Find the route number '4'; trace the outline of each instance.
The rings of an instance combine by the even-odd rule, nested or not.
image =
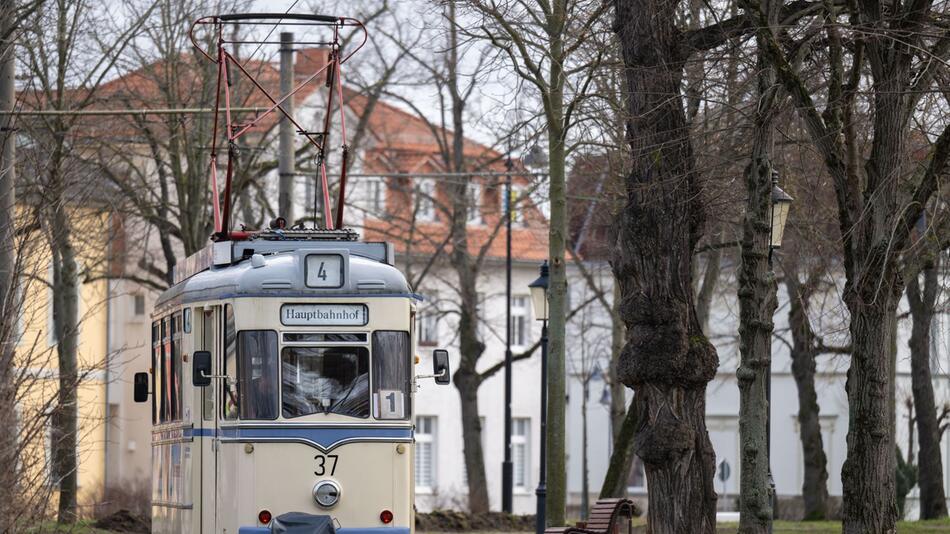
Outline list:
[[[316,462],[316,466],[314,474],[318,476],[328,475],[330,476],[334,476],[338,458],[338,455],[321,455],[317,454],[314,458]]]
[[[343,283],[343,259],[341,255],[335,254],[314,254],[306,256],[306,285],[309,287],[324,287],[335,288],[342,287]]]

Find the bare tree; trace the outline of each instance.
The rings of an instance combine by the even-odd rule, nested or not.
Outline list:
[[[537,91],[541,101],[543,129],[547,138],[549,159],[548,196],[550,204],[549,237],[549,260],[550,264],[549,301],[550,319],[547,424],[547,525],[564,524],[566,498],[565,441],[565,334],[567,310],[566,250],[568,237],[567,224],[566,166],[569,149],[569,134],[577,119],[574,113],[585,98],[596,69],[603,57],[603,50],[592,59],[588,58],[578,61],[575,52],[593,32],[604,31],[601,18],[607,7],[606,3],[583,0],[546,2],[493,1],[471,0],[466,2],[481,19],[469,33],[487,39],[502,53],[519,78],[529,83]]]
[[[915,405],[919,447],[918,460],[918,483],[920,487],[920,519],[934,519],[948,516],[943,479],[943,462],[940,450],[941,430],[936,407],[931,369],[931,329],[936,311],[940,287],[939,281],[943,252],[938,250],[921,258],[922,268],[917,272],[912,272],[908,278],[906,291],[912,322],[912,329],[910,338],[912,391]],[[912,461],[913,449],[909,447],[908,456]]]
[[[818,91],[806,83],[775,36],[762,30],[763,14],[757,13],[757,32],[768,47],[767,56],[804,122],[810,138],[821,155],[834,183],[846,279],[845,301],[851,315],[850,330],[853,349],[847,387],[849,402],[848,456],[841,475],[844,488],[844,532],[894,532],[896,522],[892,360],[890,351],[896,306],[904,287],[898,263],[908,246],[911,229],[936,191],[950,151],[950,126],[936,137],[928,163],[915,171],[908,172],[901,166],[907,146],[908,123],[922,97],[934,83],[934,73],[947,55],[948,38],[928,38],[933,2],[924,1],[888,8],[877,2],[854,4],[842,13],[830,6],[824,30],[828,62],[826,108],[818,110]],[[874,109],[869,129],[870,147],[865,157],[861,152],[853,118],[861,84],[871,87],[867,105]],[[844,60],[850,51],[850,64]]]
[[[40,215],[41,231],[47,241],[52,259],[52,285],[54,329],[57,350],[58,400],[52,412],[52,469],[59,491],[58,521],[71,522],[77,517],[77,468],[76,447],[78,431],[76,385],[80,378],[77,354],[79,323],[79,289],[82,282],[82,268],[78,259],[77,246],[84,237],[75,220],[89,220],[90,212],[74,218],[71,212],[89,201],[94,193],[89,183],[90,169],[81,164],[79,156],[86,139],[78,117],[64,113],[51,115],[29,125],[31,141],[43,149],[35,152],[35,156],[42,156],[31,173],[37,180],[32,192]],[[128,26],[114,28],[105,23],[103,14],[80,2],[61,0],[39,9],[28,21],[27,38],[30,45],[24,47],[25,60],[32,83],[26,105],[62,112],[87,108],[96,101],[97,91],[140,25],[142,19],[132,20]]]

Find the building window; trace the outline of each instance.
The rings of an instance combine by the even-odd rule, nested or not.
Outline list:
[[[145,298],[143,294],[133,294],[134,310],[134,316],[143,316],[145,313]]]
[[[528,297],[524,296],[512,296],[511,318],[512,324],[512,345],[516,347],[524,347],[529,344],[528,309]]]
[[[417,416],[416,420],[415,435],[415,483],[417,492],[425,493],[432,492],[435,487],[436,459],[436,416]]]
[[[436,186],[433,180],[425,179],[419,181],[416,188],[416,218],[420,221],[431,222],[436,220],[436,206],[435,202]]]
[[[483,220],[481,214],[481,184],[469,182],[468,186],[467,203],[467,220],[468,224],[479,225],[483,224]]]
[[[433,309],[420,314],[418,319],[419,337],[419,345],[434,346],[438,344],[438,315]]]
[[[634,455],[634,456],[627,482],[628,492],[633,493],[641,493],[646,491],[646,480],[644,464],[638,456]]]
[[[369,214],[374,215],[379,215],[385,213],[385,195],[386,191],[385,186],[385,182],[381,179],[369,179],[366,183],[366,208]]]
[[[529,440],[530,432],[530,418],[512,418],[512,451],[513,473],[513,487],[518,490],[527,491],[529,484],[528,477],[530,462]]]

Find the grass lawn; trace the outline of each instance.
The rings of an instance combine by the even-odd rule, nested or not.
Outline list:
[[[840,523],[827,521],[817,522],[801,522],[777,521],[774,526],[774,534],[838,534],[842,531]],[[910,522],[901,522],[898,526],[897,532],[914,534],[927,533],[945,533],[950,534],[950,520],[944,519],[943,520]],[[739,525],[735,523],[722,523],[717,526],[717,531],[722,534],[735,533]],[[645,525],[645,518],[639,518],[633,523],[637,525]]]

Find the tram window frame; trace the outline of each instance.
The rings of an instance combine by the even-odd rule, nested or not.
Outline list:
[[[411,416],[412,411],[410,390],[412,378],[411,367],[411,342],[410,331],[378,330],[373,332],[371,352],[372,406],[373,418],[381,420],[408,420]],[[401,392],[403,399],[402,413],[392,409],[393,416],[388,416],[383,410],[382,404],[385,400],[380,393],[385,391],[396,391]],[[383,346],[387,338],[399,342],[401,365],[383,367],[390,359],[385,356]]]
[[[276,420],[279,414],[280,378],[279,373],[278,336],[276,330],[241,330],[237,332],[236,345],[237,356],[236,362],[238,381],[237,387],[238,395],[238,417],[242,420]],[[264,372],[269,371],[270,376],[261,375],[259,384],[266,384],[269,380],[273,382],[271,386],[270,412],[260,416],[256,413],[248,413],[251,406],[261,407],[267,404],[251,404],[260,399],[258,389],[247,386],[254,380],[254,376],[247,377],[248,370],[247,360],[252,357],[245,351],[249,342],[254,340],[251,336],[263,336],[264,353],[257,353],[264,358],[259,367]]]
[[[171,316],[170,327],[171,325],[171,365],[172,369],[171,396],[171,421],[181,421],[183,417],[182,388],[182,353],[183,311],[178,311]]]
[[[161,389],[159,390],[161,402],[160,401],[159,420],[160,424],[169,422],[168,413],[170,408],[169,404],[169,384],[168,380],[170,372],[168,364],[169,357],[167,344],[168,340],[168,327],[169,317],[161,317],[160,324],[160,341],[159,341],[161,377],[160,382]]]
[[[232,304],[226,304],[223,320],[222,338],[224,342],[223,361],[223,374],[226,378],[221,381],[221,418],[227,420],[237,420],[240,402],[240,392],[237,386],[237,335],[233,308]],[[233,392],[231,386],[232,378],[235,385]],[[229,362],[233,362],[233,369],[229,368]]]
[[[157,392],[160,391],[157,387],[159,383],[159,375],[161,371],[160,342],[159,331],[160,333],[160,320],[152,321],[151,369],[151,389],[152,421],[153,425],[157,423],[159,419],[159,405]]]

